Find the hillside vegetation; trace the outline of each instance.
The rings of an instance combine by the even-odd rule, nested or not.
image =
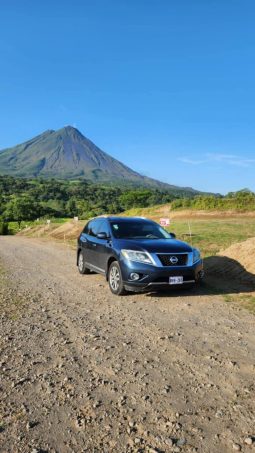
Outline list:
[[[57,218],[78,216],[84,219],[106,213],[117,213],[122,212],[132,207],[144,207],[164,203],[168,203],[180,195],[178,191],[173,193],[165,190],[142,188],[132,188],[124,186],[98,185],[83,181],[61,181],[53,179],[47,180],[39,178],[35,179],[28,179],[16,178],[9,176],[0,176],[0,217],[6,221],[27,221],[34,220],[40,217]]]
[[[226,211],[230,210],[243,211],[255,211],[255,193],[247,189],[242,190],[237,192],[232,192],[228,193],[225,197],[205,196],[196,196],[192,198],[182,198],[174,201],[171,205],[172,210],[184,209],[207,210],[213,210]]]
[[[119,214],[144,216],[158,220],[162,217],[168,217],[172,219],[176,217],[190,218],[195,216],[204,217],[209,217],[241,215],[244,213],[255,214],[255,194],[247,190],[229,194],[225,197],[213,196],[196,196],[192,198],[181,198],[181,194],[176,192],[145,188],[131,188],[126,186],[98,185],[85,181],[61,181],[54,179],[47,180],[40,178],[28,179],[16,178],[9,176],[0,176],[0,235],[7,231],[3,226],[3,222],[17,222],[20,226],[22,221],[27,223],[39,219],[68,219],[78,216],[81,220],[104,214]]]

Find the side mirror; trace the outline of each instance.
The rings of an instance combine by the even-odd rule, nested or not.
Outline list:
[[[108,239],[109,237],[106,232],[101,232],[97,234],[97,238],[100,239]]]
[[[172,232],[170,232],[172,238],[176,238],[176,234]]]

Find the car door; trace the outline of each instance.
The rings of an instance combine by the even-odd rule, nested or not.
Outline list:
[[[87,247],[88,253],[86,261],[90,264],[95,267],[95,270],[97,270],[97,235],[101,221],[101,219],[93,219],[90,223],[89,225],[87,237]]]
[[[107,267],[107,265],[108,257],[111,252],[112,245],[110,229],[107,220],[103,219],[98,226],[97,230],[97,234],[101,233],[105,233],[107,237],[107,238],[103,239],[96,237],[96,248],[95,246],[96,254],[96,265],[101,269],[105,271],[106,271]]]
[[[97,229],[99,225],[99,219],[92,219],[86,226],[80,238],[81,243],[84,254],[85,263],[90,267],[90,265],[96,265],[96,256],[95,251],[96,247],[96,243],[95,238],[96,240]]]
[[[87,238],[89,229],[90,228],[90,224],[92,222],[90,222],[88,223],[87,223],[82,232],[79,238],[79,245],[81,248],[84,254],[84,258],[86,255],[86,260],[88,260],[89,254],[88,246],[88,242]]]

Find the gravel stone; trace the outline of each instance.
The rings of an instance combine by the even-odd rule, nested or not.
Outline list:
[[[253,444],[253,438],[251,437],[247,437],[244,439],[244,443],[250,446]]]

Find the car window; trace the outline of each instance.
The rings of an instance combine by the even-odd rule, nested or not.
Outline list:
[[[89,226],[91,222],[88,222],[85,226],[83,230],[83,233],[88,234]]]
[[[102,220],[98,219],[95,219],[88,223],[88,225],[87,234],[94,237],[98,234]]]
[[[169,233],[156,223],[144,222],[139,221],[139,222],[128,221],[124,222],[111,222],[112,231],[115,238],[124,239],[168,239],[172,237]]]
[[[108,237],[110,234],[110,230],[108,224],[109,223],[105,220],[102,220],[100,223],[99,228],[97,232],[97,234],[103,232],[107,234]]]

